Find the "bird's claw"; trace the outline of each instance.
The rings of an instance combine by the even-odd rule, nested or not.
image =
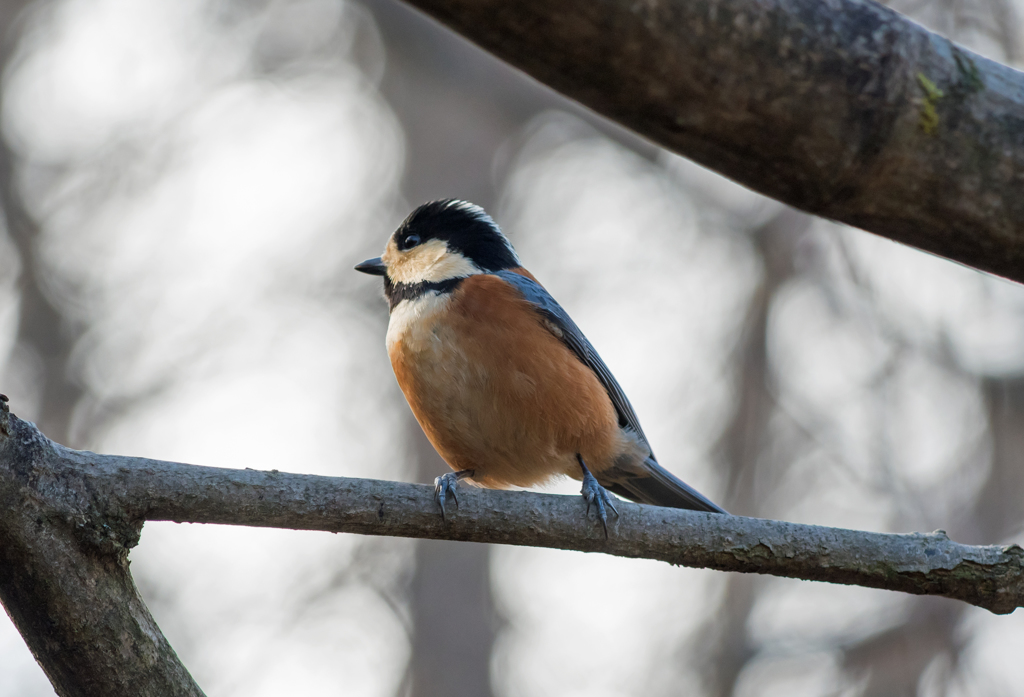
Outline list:
[[[435,486],[435,499],[439,506],[443,520],[446,520],[446,515],[445,504],[447,496],[450,495],[458,508],[459,502],[456,493],[460,477],[458,472],[449,472],[435,478],[434,482]]]
[[[586,516],[589,518],[592,505],[596,508],[597,516],[602,525],[606,539],[608,539],[607,516],[606,505],[618,517],[618,512],[608,491],[598,483],[596,478],[584,467],[581,493],[587,504]]]

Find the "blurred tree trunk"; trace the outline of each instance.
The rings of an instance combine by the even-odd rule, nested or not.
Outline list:
[[[945,671],[940,681],[947,683],[958,665],[961,653],[967,643],[961,626],[966,613],[963,605],[939,598],[915,598],[908,601],[910,608],[905,619],[872,635],[842,647],[842,667],[855,679],[865,679],[862,697],[914,697],[918,695],[922,676],[936,661],[942,662],[937,669]],[[1006,539],[1021,529],[1020,491],[1024,491],[1024,377],[984,378],[982,386],[986,401],[990,437],[991,453],[988,473],[976,496],[949,531],[952,536],[966,541],[985,540],[990,543]]]
[[[490,657],[500,623],[493,602],[490,581],[490,545],[433,540],[420,540],[416,542],[415,569],[410,591],[412,627],[410,678],[410,697],[488,697],[492,694],[490,680]],[[427,440],[419,426],[410,417],[409,438],[414,447],[418,482],[429,482],[449,469]]]
[[[407,149],[403,192],[413,206],[431,199],[455,197],[473,201],[488,210],[497,209],[501,163],[495,160],[501,148],[519,135],[529,121],[545,110],[556,109],[572,113],[612,140],[648,158],[654,158],[660,149],[631,131],[584,108],[572,100],[536,82],[498,58],[479,49],[400,0],[367,0],[387,47],[387,66],[380,89],[399,119],[406,134]]]
[[[792,262],[796,245],[809,228],[812,218],[791,209],[784,209],[750,233],[762,261],[762,279],[748,306],[739,344],[735,352],[738,396],[736,408],[719,442],[717,459],[727,481],[726,508],[735,514],[756,517],[764,515],[763,502],[768,484],[786,464],[784,458],[767,459],[770,420],[775,408],[774,400],[769,391],[770,369],[767,347],[769,310],[776,292],[794,273]],[[733,694],[740,673],[758,651],[749,634],[748,623],[764,579],[750,574],[728,574],[718,611],[702,631],[697,632],[701,644],[695,647],[707,693],[716,697],[728,697]]]
[[[1021,493],[1024,489],[1024,376],[1013,376],[1005,378],[989,378],[983,381],[990,430],[992,453],[989,473],[970,511],[967,520],[960,524],[962,538],[968,541],[983,539],[990,541],[1003,540],[1022,529]]]
[[[20,297],[19,318],[16,342],[16,355],[23,360],[36,361],[41,369],[38,413],[34,415],[40,427],[55,441],[70,445],[72,413],[84,390],[69,374],[69,362],[77,331],[48,293],[45,276],[36,247],[39,228],[25,207],[20,194],[17,179],[17,156],[6,139],[0,138],[0,201],[4,225],[20,257],[21,266],[18,287]],[[18,0],[7,0],[0,3],[0,73],[6,73],[17,50],[25,11],[32,3]]]

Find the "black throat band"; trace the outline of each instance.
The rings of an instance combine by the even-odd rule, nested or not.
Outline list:
[[[395,283],[385,276],[384,283],[385,295],[389,303],[389,311],[393,310],[402,300],[414,300],[427,293],[434,292],[441,294],[447,294],[453,292],[456,288],[467,277],[458,277],[436,282],[424,282],[412,284]]]

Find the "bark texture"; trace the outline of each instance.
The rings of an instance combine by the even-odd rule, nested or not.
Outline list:
[[[49,441],[32,425],[9,415],[5,396],[0,400],[0,600],[58,693],[64,697],[107,697],[134,695],[141,697],[198,696],[203,694],[168,644],[136,589],[128,568],[127,551],[138,542],[143,520],[121,506],[123,500],[111,494],[110,468],[90,454],[67,450]]]
[[[1024,282],[1024,74],[971,53],[871,0],[591,0],[407,0],[472,41],[562,93],[656,142],[758,191],[806,211],[867,230],[984,270]]]

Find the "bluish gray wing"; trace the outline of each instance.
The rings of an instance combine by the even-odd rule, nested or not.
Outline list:
[[[617,382],[594,348],[565,311],[541,285],[525,277],[510,271],[500,271],[495,274],[518,289],[526,300],[533,305],[554,334],[586,365],[592,369],[606,390],[617,413],[620,427],[627,428],[635,432],[650,450],[650,446],[641,428],[634,410]],[[597,474],[598,481],[612,492],[631,500],[656,505],[719,513],[727,513],[723,509],[661,467],[652,453],[641,463],[629,464],[617,464]]]
[[[543,287],[534,281],[519,274],[509,271],[500,271],[495,274],[518,289],[527,301],[532,304],[546,321],[550,323],[553,333],[586,365],[592,369],[607,392],[617,413],[620,426],[631,430],[647,443],[637,417],[628,399],[612,374],[592,345],[566,312]]]

